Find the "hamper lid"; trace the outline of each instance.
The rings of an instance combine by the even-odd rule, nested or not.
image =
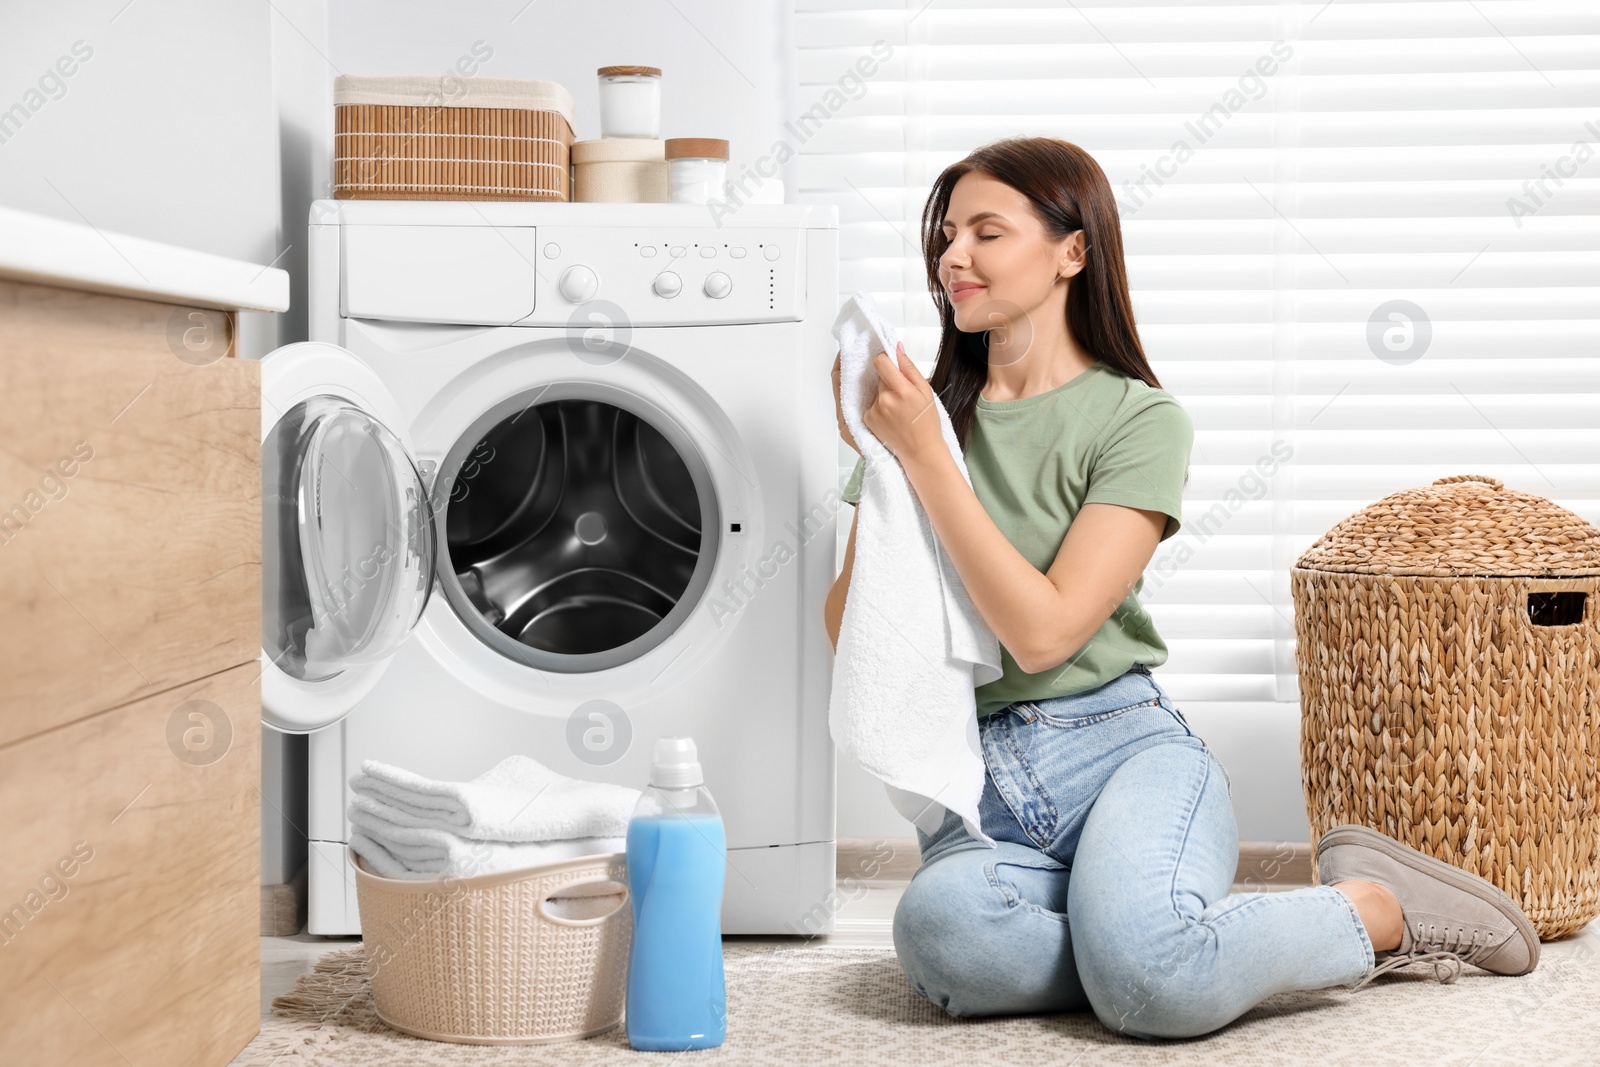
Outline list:
[[[335,105],[432,106],[554,111],[560,113],[571,127],[574,123],[574,102],[570,91],[557,82],[525,79],[445,76],[371,76],[339,75],[335,81]]]
[[[1571,576],[1600,574],[1600,531],[1576,514],[1539,496],[1505,488],[1500,480],[1482,475],[1456,475],[1437,479],[1431,485],[1403,490],[1385,497],[1342,520],[1313,543],[1296,562],[1297,567],[1323,571],[1420,576]]]
[[[576,165],[600,162],[664,162],[665,141],[659,139],[637,138],[603,138],[573,142],[570,149],[571,162]]]

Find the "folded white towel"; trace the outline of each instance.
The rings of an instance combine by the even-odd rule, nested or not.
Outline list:
[[[574,779],[557,773],[528,756],[510,755],[488,771],[469,782],[438,781],[374,760],[363,761],[362,773],[349,780],[354,800],[363,796],[387,806],[377,813],[396,825],[447,831],[463,838],[508,843],[520,843],[585,838],[623,836],[642,791],[617,784]]]
[[[856,293],[842,307],[832,328],[840,349],[840,394],[842,414],[865,459],[852,576],[847,592],[833,672],[829,714],[830,731],[837,747],[885,782],[892,805],[927,834],[939,829],[947,809],[959,813],[970,836],[992,847],[995,841],[982,831],[977,808],[985,780],[974,689],[1001,676],[999,642],[975,608],[897,458],[864,426],[863,415],[876,398],[880,379],[872,360],[879,351],[896,358],[896,335],[865,293]],[[964,478],[970,479],[947,411],[934,399],[944,438]]]
[[[626,837],[597,837],[525,843],[492,842],[453,838],[441,856],[425,859],[399,855],[384,840],[371,836],[361,829],[352,829],[349,846],[372,872],[386,878],[419,880],[469,876],[532,867],[577,857],[626,851]]]

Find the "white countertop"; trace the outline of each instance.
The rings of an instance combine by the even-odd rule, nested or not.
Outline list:
[[[210,308],[282,312],[289,308],[289,277],[280,269],[195,251],[10,208],[0,207],[0,277]]]

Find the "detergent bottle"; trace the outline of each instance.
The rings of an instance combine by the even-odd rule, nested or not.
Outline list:
[[[626,840],[627,872],[633,923],[624,1020],[630,1046],[635,1050],[680,1051],[721,1046],[726,1031],[726,1002],[720,918],[727,860],[725,830],[718,810],[705,786],[695,744],[690,737],[664,737],[656,741],[649,781],[630,819]]]

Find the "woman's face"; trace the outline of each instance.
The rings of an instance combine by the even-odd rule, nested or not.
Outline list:
[[[1030,201],[1015,188],[981,171],[968,171],[953,186],[942,231],[951,243],[939,259],[939,277],[953,304],[956,327],[966,333],[1013,325],[1026,330],[1033,315],[1045,309],[1054,320],[1062,318],[1067,278],[1082,269],[1082,230],[1058,241],[1050,240]],[[1007,341],[1023,339],[1009,332]]]

